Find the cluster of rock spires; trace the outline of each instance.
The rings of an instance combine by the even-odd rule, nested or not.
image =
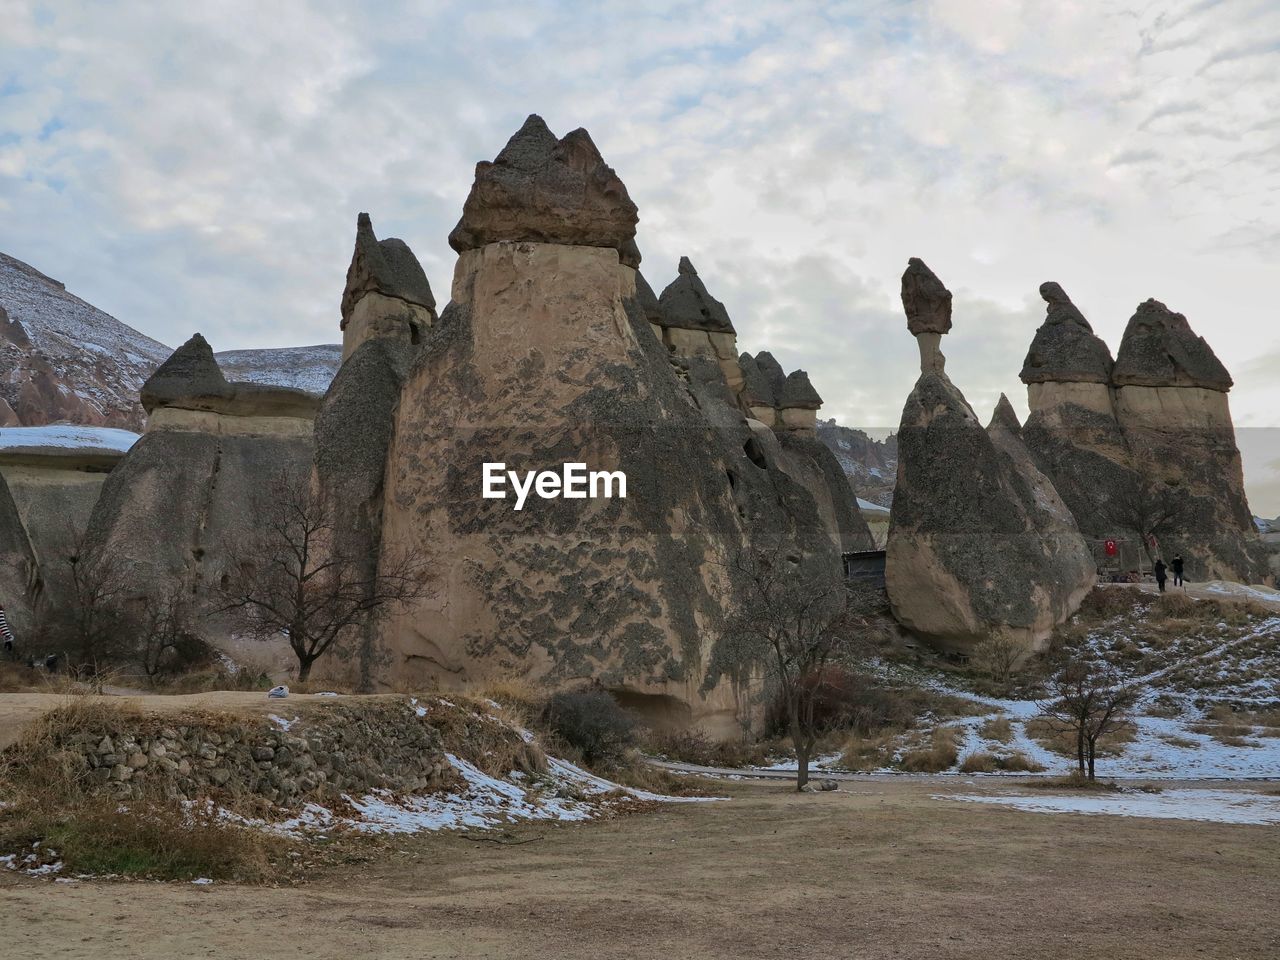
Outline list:
[[[532,115],[492,162],[482,162],[450,242],[458,255],[448,304],[438,313],[431,285],[408,244],[376,237],[369,215],[361,214],[341,302],[342,364],[322,401],[300,390],[227,380],[207,342],[197,333],[142,384],[148,431],[128,453],[75,494],[73,532],[128,564],[140,585],[210,595],[237,562],[233,545],[251,534],[247,504],[282,471],[306,475],[337,516],[332,547],[372,570],[408,552],[432,571],[426,596],[347,642],[348,658],[324,665],[369,689],[427,682],[460,683],[513,674],[554,685],[593,679],[635,707],[726,734],[737,730],[748,709],[742,686],[717,668],[715,640],[745,586],[732,561],[746,548],[776,548],[815,577],[841,577],[841,555],[874,546],[840,462],[816,434],[822,399],[804,371],[786,372],[770,352],[740,353],[733,321],[686,257],[659,296],[640,273],[636,205],[583,129],[558,138]],[[897,477],[889,524],[885,577],[893,611],[904,627],[948,650],[966,651],[993,634],[1036,646],[1074,610],[1097,576],[1089,539],[1114,533],[1107,501],[1146,471],[1184,492],[1189,504],[1183,551],[1192,574],[1262,579],[1225,397],[1231,378],[1181,316],[1150,300],[1133,317],[1116,361],[1058,285],[1041,287],[1048,309],[1023,368],[1032,414],[1024,428],[1005,397],[985,427],[946,372],[941,340],[952,328],[952,294],[922,261],[912,258],[902,279],[902,303],[921,354],[921,374],[907,400],[894,449]],[[0,591],[31,600],[18,623],[54,584],[41,558],[69,549],[25,522],[18,472],[0,470]],[[627,475],[626,498],[530,501],[518,512],[506,501],[481,498],[483,463],[523,472],[577,462]]]
[[[1153,299],[1140,304],[1127,326],[1114,363],[1109,349],[1057,283],[1044,283],[1039,290],[1047,303],[1046,320],[1036,332],[1020,376],[1028,388],[1030,413],[1022,437],[1071,510],[1082,531],[1091,538],[1115,537],[1122,530],[1125,505],[1162,489],[1179,504],[1173,528],[1159,545],[1165,555],[1183,554],[1190,578],[1260,582],[1267,572],[1267,559],[1256,534],[1244,492],[1243,471],[1227,399],[1233,380],[1203,338],[1194,334],[1186,318]]]

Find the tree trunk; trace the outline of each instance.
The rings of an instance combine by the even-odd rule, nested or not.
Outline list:
[[[797,736],[794,740],[798,763],[797,776],[797,791],[801,790],[807,783],[809,779],[809,770],[810,750],[807,743],[802,741],[805,739]]]
[[[299,657],[300,665],[298,677],[298,682],[305,682],[309,679],[310,671],[315,659],[314,657]]]
[[[1077,739],[1077,751],[1078,769],[1080,774],[1084,775],[1086,771],[1086,745],[1083,727],[1078,730]]]
[[[1095,779],[1095,742],[1091,737],[1088,743],[1088,780],[1092,783]]]

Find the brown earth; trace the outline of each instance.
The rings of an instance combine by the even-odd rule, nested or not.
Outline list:
[[[665,805],[655,811],[610,822],[513,827],[523,846],[475,842],[450,834],[395,838],[368,863],[328,867],[305,886],[276,888],[97,882],[58,885],[0,874],[1,956],[32,958],[136,957],[391,958],[774,958],[778,957],[1053,958],[1273,957],[1280,954],[1280,922],[1273,907],[1280,896],[1280,833],[1271,827],[1026,813],[933,799],[950,791],[1009,790],[1003,786],[897,780],[843,786],[839,793],[800,796],[776,784],[725,784],[729,803]]]

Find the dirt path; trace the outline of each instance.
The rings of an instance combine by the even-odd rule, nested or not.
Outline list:
[[[727,803],[664,806],[656,812],[606,823],[515,828],[521,838],[543,838],[517,847],[469,842],[450,834],[398,839],[372,863],[332,869],[301,888],[92,883],[63,885],[0,876],[3,956],[31,958],[250,958],[333,960],[393,958],[779,958],[1115,958],[1214,957],[1269,958],[1279,955],[1280,832],[1272,828],[1108,817],[1050,816],[934,799],[934,795],[984,786],[897,782],[850,785],[835,793],[799,796],[778,784],[726,784]]]

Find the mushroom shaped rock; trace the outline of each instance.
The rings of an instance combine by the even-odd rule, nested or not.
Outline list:
[[[1228,392],[1233,384],[1231,376],[1204,339],[1194,333],[1184,315],[1171,311],[1162,303],[1152,298],[1139,305],[1126,327],[1111,378],[1115,386],[1166,386],[1195,387],[1222,392]]]
[[[464,205],[462,217],[449,236],[450,245],[459,253],[503,241],[528,241],[552,244],[615,248],[621,257],[638,262],[638,250],[633,243],[638,211],[614,170],[605,163],[586,130],[577,129],[558,140],[540,117],[532,114],[492,162],[482,161],[476,165],[474,183]]]
[[[659,298],[664,327],[725,333],[734,333],[734,328],[723,304],[711,296],[688,257],[680,257],[677,278],[664,289]]]
[[[922,371],[943,372],[946,360],[940,349],[941,337],[951,330],[951,308],[952,294],[921,259],[912,256],[901,280],[901,297],[910,333],[917,338],[920,354]]]
[[[796,370],[789,374],[785,380],[778,406],[782,409],[795,408],[815,411],[821,408],[823,402],[821,397],[813,386],[807,373],[802,370]]]
[[[140,397],[142,405],[148,414],[160,407],[175,405],[198,407],[204,404],[230,400],[235,391],[224,376],[215,358],[211,347],[201,334],[196,333],[157,368],[142,386]]]
[[[1095,335],[1087,320],[1057,282],[1046,282],[1038,288],[1046,304],[1046,317],[1034,336],[1020,375],[1023,382],[1028,384],[1048,382],[1093,383],[1105,384],[1110,381],[1113,363],[1110,351],[1105,342]]]
[[[355,245],[341,302],[341,328],[343,332],[343,359],[348,359],[360,344],[374,337],[390,338],[411,346],[418,343],[425,329],[433,325],[436,319],[436,303],[426,275],[413,252],[404,241],[396,238],[377,239],[368,213],[361,213],[358,218]]]

